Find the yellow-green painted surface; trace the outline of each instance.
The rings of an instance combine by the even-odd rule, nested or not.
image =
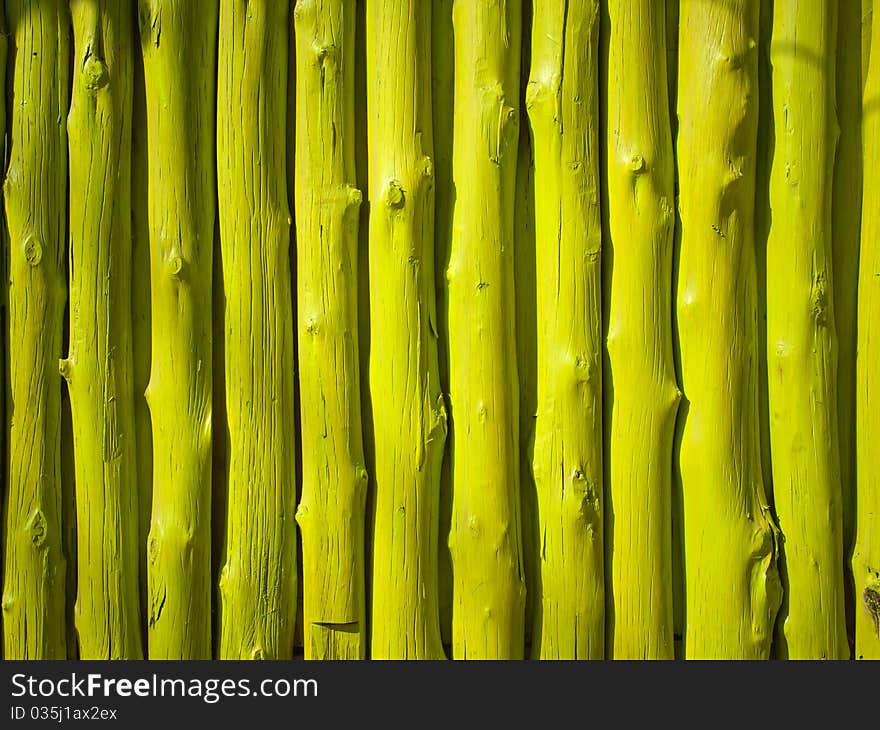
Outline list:
[[[837,2],[815,2],[808,8],[795,0],[776,0],[774,8],[771,60],[775,146],[770,179],[770,206],[774,220],[767,243],[767,357],[771,447],[775,511],[783,537],[780,568],[784,591],[778,626],[777,657],[843,659],[848,655],[843,602],[842,496],[837,414],[837,341],[834,317],[831,236],[831,195],[837,132],[834,93]]]
[[[205,659],[211,657],[211,538],[212,350],[211,319],[212,256],[216,200],[215,126],[218,0],[196,3],[185,0],[139,0],[140,35],[146,84],[148,155],[149,235],[151,254],[152,363],[147,396],[153,432],[153,485],[151,523],[147,547],[149,656],[153,659]]]
[[[604,250],[608,282],[609,319],[607,337],[609,368],[606,374],[608,482],[606,540],[609,566],[606,628],[609,658],[668,659],[673,658],[671,503],[672,439],[680,393],[676,383],[672,355],[672,242],[674,219],[673,161],[666,70],[666,20],[661,5],[650,0],[614,0],[608,4],[607,167],[609,238]]]
[[[69,240],[70,342],[66,359],[59,364],[70,394],[76,490],[77,560],[75,623],[80,659],[141,659],[142,655],[139,579],[138,491],[134,405],[131,302],[132,250],[131,204],[132,106],[134,37],[132,12],[115,0],[72,0],[73,58],[72,104],[68,115],[70,224]]]
[[[304,655],[310,659],[362,659],[366,653],[366,630],[364,532],[367,482],[361,424],[358,336],[357,254],[359,211],[363,196],[355,181],[354,90],[356,18],[354,4],[341,0],[305,0],[296,6],[297,92],[299,99],[315,99],[315,104],[298,104],[296,174],[298,315],[303,491],[297,517],[303,540]]]
[[[522,567],[519,477],[518,383],[516,365],[513,247],[515,190],[519,120],[519,54],[522,10],[518,0],[490,0],[484,3],[455,0],[452,11],[455,69],[452,173],[455,190],[450,246],[446,271],[451,432],[451,521],[449,539],[452,575],[452,658],[519,659],[524,653],[524,611],[525,589]]]
[[[436,305],[434,285],[434,176],[430,92],[430,5],[419,0],[366,0],[366,78],[369,181],[369,383],[374,441],[373,516],[371,527],[371,657],[381,659],[434,659],[443,657],[439,626],[438,545],[439,479],[446,432],[446,412],[439,386]],[[374,83],[378,79],[394,79],[394,83]]]
[[[62,329],[67,288],[65,261],[67,166],[68,159],[66,122],[69,101],[70,25],[67,4],[59,0],[9,0],[6,4],[8,34],[15,49],[15,61],[10,78],[12,96],[22,102],[11,106],[8,124],[9,158],[3,190],[8,236],[8,324],[6,335],[9,348],[6,423],[7,447],[4,504],[3,587],[2,601],[4,656],[8,659],[64,659],[67,652],[65,634],[65,560],[62,552],[60,451],[61,385],[58,362],[62,355]]]
[[[878,656],[880,636],[873,399],[876,273],[877,37],[872,0],[581,0],[206,0],[3,0],[6,102],[0,109],[4,178],[2,265],[2,627],[5,657],[289,658],[729,658]]]
[[[781,594],[776,564],[778,538],[763,486],[758,418],[758,308],[754,218],[757,105],[757,55],[759,4],[756,0],[732,0],[722,3],[680,0],[678,154],[681,227],[677,297],[677,318],[683,400],[681,406],[682,432],[678,456],[683,496],[685,601],[684,647],[686,658],[767,658]]]
[[[217,174],[219,227],[224,296],[225,420],[228,436],[228,469],[217,600],[217,656],[222,659],[282,659],[292,657],[297,585],[295,526],[295,438],[293,408],[294,373],[290,267],[288,255],[290,223],[285,169],[288,7],[273,0],[220,0],[217,117]]]
[[[599,2],[573,4],[551,0],[535,2],[527,106],[534,152],[536,335],[536,391],[536,409],[531,466],[534,479],[537,540],[528,544],[538,554],[535,561],[531,655],[536,658],[555,659],[603,658],[604,652],[604,589],[602,417],[601,230],[599,203],[598,100]]]

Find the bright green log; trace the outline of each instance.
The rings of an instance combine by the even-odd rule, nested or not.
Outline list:
[[[755,0],[730,0],[722,3],[699,0],[681,0],[679,51],[678,144],[680,187],[681,237],[677,305],[684,415],[679,454],[683,496],[685,579],[685,655],[689,658],[766,658],[780,596],[776,560],[776,536],[763,486],[758,415],[758,325],[754,222],[757,103],[757,44],[759,3]]]
[[[356,7],[345,0],[300,0],[295,9],[297,60],[297,98],[306,101],[297,105],[296,202],[297,216],[297,279],[303,486],[297,517],[303,538],[304,646],[306,659],[364,659],[366,631],[364,534],[367,473],[365,469],[361,423],[358,339],[357,256],[359,210],[362,196],[355,182],[354,91]]]
[[[671,506],[672,442],[680,394],[675,379],[672,344],[672,254],[674,214],[673,157],[666,72],[666,28],[662,4],[649,0],[611,0],[608,5],[607,168],[609,231],[606,268],[610,272],[607,383],[609,481],[607,542],[611,567],[607,655],[616,659],[672,659],[673,654]]]
[[[143,51],[147,106],[151,287],[152,357],[150,381],[146,395],[153,429],[153,486],[151,526],[148,542],[148,616],[149,654],[151,659],[205,659],[211,657],[211,563],[210,559],[212,400],[211,282],[215,211],[215,118],[218,0],[195,3],[185,0],[139,0],[141,41]]]
[[[603,659],[605,626],[603,519],[601,225],[599,204],[598,111],[598,54],[599,2],[594,0],[573,4],[559,0],[538,0],[534,6],[531,65],[527,101],[534,153],[537,398],[532,465],[536,493],[539,542],[531,547],[540,551],[537,558],[531,652],[534,659]]]
[[[71,0],[74,48],[72,102],[68,120],[70,155],[70,341],[67,359],[59,364],[70,393],[75,466],[77,535],[77,583],[75,621],[81,659],[135,659],[142,658],[138,580],[138,507],[131,320],[131,167],[133,36],[132,9],[115,0]]]
[[[880,404],[880,394],[871,382],[876,378],[880,361],[880,227],[880,139],[880,53],[873,53],[865,80],[863,110],[863,196],[858,302],[858,344],[856,398],[857,436],[857,496],[855,546],[852,561],[855,589],[855,656],[860,659],[880,659],[880,501],[880,451],[877,447]],[[880,48],[880,16],[874,15],[871,42],[872,48]]]
[[[806,6],[796,0],[775,0],[771,52],[775,146],[770,179],[770,206],[773,216],[767,244],[767,359],[774,503],[783,539],[780,565],[784,591],[777,631],[777,657],[795,659],[848,658],[844,613],[843,546],[837,412],[837,340],[834,319],[831,255],[831,191],[837,132],[834,90],[837,0],[826,0]]]
[[[9,135],[10,160],[4,187],[5,207],[9,236],[8,308],[9,380],[6,420],[8,428],[8,477],[4,497],[3,622],[6,659],[56,659],[65,657],[65,562],[62,550],[61,516],[60,437],[61,382],[57,364],[62,354],[62,329],[66,290],[64,258],[66,222],[67,158],[66,118],[68,109],[69,21],[66,4],[58,0],[9,0],[6,7],[9,33],[14,45],[12,95],[19,102],[10,106]]]
[[[286,174],[286,110],[288,31],[288,4],[269,0],[221,0],[217,140],[220,237],[224,288],[226,419],[230,441],[226,514],[218,598],[218,654],[221,659],[279,659],[292,657],[297,583],[295,528],[295,484],[293,326],[288,250],[290,222]]]
[[[439,478],[446,431],[445,409],[439,385],[434,280],[433,179],[430,80],[430,4],[417,0],[366,0],[367,118],[369,165],[369,272],[370,316],[369,382],[375,455],[373,543],[371,559],[371,657],[376,658],[442,659],[439,628],[437,548],[438,532]]]
[[[525,589],[522,567],[519,476],[518,384],[516,366],[513,248],[514,208],[519,120],[519,58],[521,10],[520,0],[490,0],[483,3],[455,0],[453,7],[455,74],[453,144],[453,176],[455,195],[447,273],[449,388],[453,423],[451,447],[452,513],[449,540],[453,579],[452,654],[457,659],[521,658],[524,651],[524,611]]]

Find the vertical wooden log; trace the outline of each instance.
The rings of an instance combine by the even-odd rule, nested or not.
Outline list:
[[[758,413],[758,324],[754,225],[757,104],[757,52],[759,3],[754,0],[708,3],[701,0],[681,0],[679,51],[678,146],[681,221],[682,225],[677,302],[684,417],[679,454],[683,496],[686,606],[685,655],[689,658],[766,658],[781,596],[776,561],[776,536],[763,486]]]
[[[834,91],[837,0],[802,5],[795,0],[775,0],[771,52],[775,147],[770,179],[770,205],[773,215],[767,246],[767,350],[771,448],[775,507],[783,539],[780,565],[784,591],[778,626],[777,655],[781,658],[846,658],[848,654],[843,603],[843,546],[837,412],[837,341],[834,319],[831,255],[831,193],[837,133]]]
[[[611,565],[607,656],[615,658],[671,659],[674,655],[673,636],[671,518],[672,439],[680,395],[675,378],[672,344],[672,255],[674,212],[673,156],[666,72],[666,27],[662,4],[651,0],[613,0],[608,4],[609,34],[607,97],[607,175],[610,237],[606,249],[606,270],[610,272],[607,391],[609,480],[607,540]]]
[[[211,657],[211,608],[210,553],[212,420],[211,415],[212,364],[211,291],[216,187],[215,183],[216,59],[218,0],[195,3],[184,0],[139,0],[141,39],[144,61],[149,148],[148,157],[149,232],[151,252],[152,365],[147,397],[153,429],[153,488],[151,525],[148,543],[148,608],[149,654],[152,659],[206,659]]]
[[[9,234],[10,262],[8,287],[9,397],[6,418],[8,429],[8,477],[4,502],[5,533],[2,604],[5,654],[6,659],[56,659],[65,657],[65,562],[62,550],[61,518],[60,437],[61,384],[58,367],[62,352],[63,317],[66,295],[65,266],[67,159],[66,121],[69,96],[69,19],[66,4],[58,0],[9,0],[6,7],[9,32],[13,45],[12,95],[19,102],[11,106],[9,137],[10,161],[4,185],[4,201]]]
[[[371,560],[371,656],[375,658],[437,659],[443,657],[439,628],[437,549],[440,470],[446,432],[445,408],[439,386],[434,278],[434,211],[430,80],[430,4],[416,0],[366,0],[367,112],[370,217],[369,222],[369,264],[370,316],[369,383],[375,456],[375,483],[373,537]]]
[[[303,452],[303,492],[297,515],[303,539],[304,656],[310,659],[364,659],[366,632],[364,537],[367,474],[364,463],[360,400],[357,257],[359,210],[362,196],[355,182],[354,94],[355,5],[344,0],[299,0],[295,10],[297,65],[297,129],[296,180],[298,311],[301,416]]]
[[[598,52],[599,2],[594,0],[574,4],[557,0],[539,0],[535,3],[527,106],[534,152],[537,407],[532,462],[538,520],[536,575],[531,653],[536,659],[603,659],[605,626],[603,520],[601,223],[600,219],[598,137]]]
[[[453,176],[455,191],[447,280],[450,403],[453,420],[451,449],[452,511],[449,542],[453,576],[452,651],[454,659],[521,658],[524,652],[524,611],[525,589],[522,565],[519,478],[518,384],[516,366],[513,248],[515,186],[519,121],[519,55],[521,31],[521,5],[519,0],[493,0],[481,3],[456,0],[453,5],[455,72],[453,144]]]
[[[133,385],[131,298],[131,172],[133,40],[131,7],[115,0],[71,0],[74,48],[72,102],[68,120],[70,158],[70,341],[68,355],[60,367],[70,392],[75,466],[77,535],[77,583],[75,619],[80,659],[137,659],[142,657],[138,581],[138,500]]]
[[[221,659],[278,659],[292,657],[297,585],[295,526],[295,486],[293,324],[288,251],[290,223],[286,174],[286,107],[289,4],[268,0],[220,0],[217,162],[220,234],[224,288],[226,420],[229,434],[229,462],[227,504],[218,593],[218,654]]]

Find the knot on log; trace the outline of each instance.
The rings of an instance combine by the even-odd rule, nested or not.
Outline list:
[[[46,543],[48,529],[45,516],[41,509],[37,509],[29,522],[28,529],[31,535],[31,539],[34,546],[38,548],[42,547]]]
[[[863,602],[874,623],[875,632],[880,636],[880,585],[866,587],[863,593]]]
[[[645,158],[640,154],[633,154],[630,158],[627,164],[628,169],[635,175],[643,173],[647,170],[647,164]]]
[[[181,277],[184,267],[184,262],[182,257],[178,255],[173,255],[168,260],[167,264],[169,275],[173,278],[179,279]]]
[[[400,182],[396,178],[387,182],[383,196],[386,206],[391,209],[397,210],[402,209],[405,204],[405,195],[404,190]]]
[[[33,236],[30,236],[26,238],[24,245],[24,252],[27,263],[32,267],[38,266],[42,260],[43,254],[43,247],[39,240]]]
[[[109,81],[109,73],[106,65],[103,60],[95,56],[90,56],[85,63],[83,70],[83,75],[85,87],[91,92],[96,92],[105,86]]]

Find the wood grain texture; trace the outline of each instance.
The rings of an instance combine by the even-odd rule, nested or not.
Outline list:
[[[519,1],[499,0],[477,4],[459,0],[453,4],[455,75],[453,141],[453,176],[455,195],[446,279],[449,338],[449,391],[452,422],[450,455],[452,500],[449,542],[453,579],[452,648],[453,658],[518,658],[523,655],[525,589],[522,566],[519,479],[518,384],[516,366],[513,248],[513,215],[519,122],[519,55],[522,11]]]
[[[671,496],[673,430],[680,396],[672,359],[672,241],[674,218],[674,170],[666,72],[666,21],[661,4],[648,0],[616,0],[609,3],[607,106],[607,167],[609,238],[605,251],[609,314],[607,341],[609,367],[606,376],[608,480],[606,544],[610,564],[606,655],[612,658],[673,659]]]
[[[4,187],[4,202],[9,235],[8,318],[9,365],[6,422],[8,438],[8,475],[4,499],[5,532],[2,605],[5,655],[7,659],[65,659],[65,560],[62,552],[60,450],[61,384],[58,364],[62,354],[62,327],[67,289],[65,259],[67,167],[68,161],[66,120],[69,101],[70,21],[66,4],[58,0],[10,0],[6,5],[8,30],[13,50],[12,95],[24,103],[12,105],[8,131],[10,156]]]
[[[683,427],[678,455],[681,475],[684,524],[685,622],[684,647],[687,658],[767,658],[781,595],[776,565],[777,537],[763,485],[758,414],[758,306],[754,224],[757,109],[757,54],[759,3],[754,0],[727,0],[715,3],[681,0],[679,49],[678,144],[681,232],[677,303],[677,318],[680,349]]]
[[[531,647],[532,657],[550,659],[600,658],[604,656],[604,560],[603,529],[601,229],[599,205],[598,114],[598,60],[599,2],[574,3],[544,0],[535,3],[532,28],[531,63],[526,99],[534,156],[536,322],[536,406],[531,467],[536,493],[537,537],[530,549],[535,550],[534,612]]]
[[[777,630],[777,656],[784,658],[844,658],[848,657],[844,611],[842,500],[837,412],[837,337],[835,328],[831,238],[831,194],[837,134],[834,95],[837,2],[831,1],[806,4],[793,0],[775,0],[771,46],[772,86],[775,144],[770,180],[770,206],[774,216],[767,243],[767,350],[770,429],[775,510],[782,536],[780,568],[784,592]]]
[[[218,67],[217,175],[224,298],[226,421],[229,436],[228,477],[218,596],[218,657],[222,659],[280,659],[292,657],[297,585],[295,523],[294,369],[290,271],[288,253],[290,219],[285,168],[288,5],[268,0],[220,0]]]
[[[440,389],[438,370],[436,296],[434,286],[434,167],[432,159],[430,5],[419,0],[366,0],[366,49],[369,229],[369,385],[374,456],[371,573],[371,657],[383,659],[435,659],[444,657],[439,633],[438,546],[439,478],[446,434],[446,411]]]
[[[153,486],[151,524],[148,542],[148,609],[149,655],[151,659],[206,659],[211,657],[211,556],[212,335],[211,320],[212,258],[216,204],[215,114],[218,0],[195,4],[182,0],[139,0],[139,18],[146,84],[148,155],[149,232],[151,255],[151,301],[152,351],[150,380],[146,395],[153,428]]]
[[[77,569],[75,621],[81,659],[142,659],[138,547],[138,491],[134,407],[131,300],[132,265],[131,184],[133,57],[133,12],[115,0],[71,0],[74,48],[72,103],[68,117],[70,222],[69,278],[70,284],[70,341],[67,357],[60,366],[70,394],[76,487]]]
[[[354,90],[356,17],[354,4],[339,0],[300,0],[295,9],[298,98],[315,102],[297,105],[296,175],[298,316],[303,489],[297,516],[303,538],[304,650],[308,659],[363,659],[366,651],[365,558],[365,505],[368,479],[364,459],[361,423],[358,330],[358,226],[362,192],[356,187],[355,167]]]

